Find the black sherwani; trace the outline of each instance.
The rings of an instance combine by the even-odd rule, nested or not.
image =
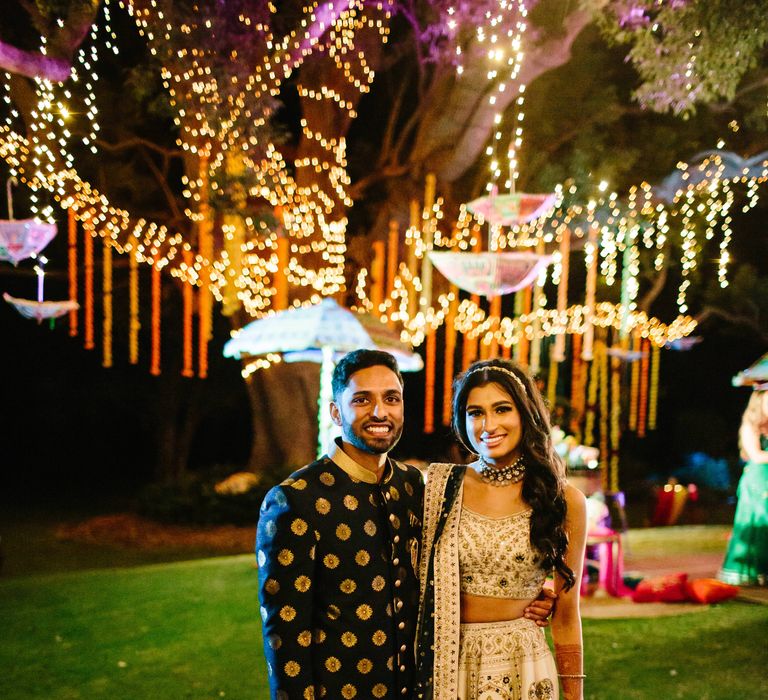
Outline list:
[[[423,482],[419,469],[389,460],[381,482],[337,447],[332,454],[304,467],[269,492],[264,500],[257,529],[256,551],[259,574],[259,597],[265,649],[272,699],[297,700],[308,698],[346,699],[408,698],[412,689],[414,666],[413,645],[418,604],[418,550],[421,533]]]

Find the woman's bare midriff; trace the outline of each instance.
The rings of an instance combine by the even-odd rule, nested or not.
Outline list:
[[[461,623],[479,623],[507,621],[523,617],[525,609],[535,599],[510,599],[463,594],[460,601],[461,605]]]

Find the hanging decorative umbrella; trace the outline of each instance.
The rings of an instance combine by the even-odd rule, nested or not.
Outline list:
[[[16,298],[4,292],[3,298],[17,310],[23,317],[37,320],[39,324],[44,319],[53,319],[61,316],[72,310],[77,310],[80,305],[76,302],[71,300],[59,301],[36,301]]]
[[[488,252],[470,253],[446,252],[442,251],[428,253],[434,265],[446,278],[461,289],[490,298],[514,292],[531,285],[538,275],[541,269],[549,264],[552,259],[552,255],[544,255],[528,252]]]
[[[687,336],[675,339],[667,342],[664,347],[677,351],[689,351],[704,339],[700,336]]]
[[[766,353],[748,368],[736,374],[732,379],[732,386],[749,386],[763,388],[762,385],[768,386],[768,353]]]
[[[6,260],[15,264],[40,252],[53,238],[57,233],[56,225],[37,221],[33,219],[23,220],[0,220],[0,260]]]
[[[354,312],[341,306],[333,299],[327,298],[312,306],[293,308],[256,320],[239,330],[224,346],[223,356],[237,359],[280,353],[286,361],[312,361],[321,363],[321,381],[318,416],[319,433],[318,456],[325,453],[332,438],[333,428],[329,421],[327,405],[331,398],[330,378],[335,363],[348,352],[361,348],[385,350],[395,356],[401,371],[417,371],[423,368],[423,360],[406,344],[401,341],[397,333],[375,318]]]
[[[355,349],[362,348],[386,350],[395,356],[402,371],[419,371],[423,366],[420,356],[412,351],[409,345],[401,341],[398,333],[370,315],[357,313],[341,306],[333,299],[325,298],[320,303],[305,307],[291,308],[254,321],[237,331],[224,347],[224,356],[239,359],[277,353],[283,354],[285,359],[297,361],[309,359],[313,361],[319,358],[322,347],[330,347],[337,358]]]
[[[40,323],[44,319],[50,319],[52,325],[55,318],[80,307],[75,300],[51,301],[44,301],[43,289],[44,285],[44,265],[48,260],[41,256],[34,268],[37,276],[37,300],[32,300],[17,298],[6,293],[2,296],[7,302],[15,307],[20,314],[26,318],[35,319]]]
[[[7,182],[7,191],[9,220],[0,220],[0,260],[7,260],[17,265],[19,261],[32,257],[41,251],[53,238],[57,232],[56,224],[40,222],[35,219],[17,220],[13,218],[13,210],[11,194],[11,184],[15,184],[15,178],[10,178]]]
[[[502,194],[492,193],[488,195],[474,200],[466,204],[467,209],[472,213],[481,217],[492,225],[512,226],[525,224],[546,214],[552,209],[556,201],[556,194],[534,194],[513,192]]]

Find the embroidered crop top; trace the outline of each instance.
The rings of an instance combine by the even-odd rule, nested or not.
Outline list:
[[[462,506],[459,525],[459,553],[460,589],[462,593],[474,595],[513,599],[533,598],[538,595],[548,574],[543,567],[541,555],[530,544],[530,510],[499,518],[487,517]]]

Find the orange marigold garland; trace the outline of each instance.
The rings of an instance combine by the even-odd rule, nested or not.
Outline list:
[[[289,298],[289,293],[287,275],[287,271],[289,263],[289,242],[288,238],[284,236],[280,236],[277,240],[276,263],[275,280],[274,284],[275,288],[275,295],[273,307],[276,311],[281,311],[288,308]]]
[[[139,363],[139,332],[140,328],[139,311],[139,276],[138,261],[133,251],[129,251],[129,363],[134,365]]]
[[[515,296],[515,314],[517,318],[530,313],[532,294],[532,289],[530,286],[522,290],[517,292]],[[526,366],[529,364],[529,359],[530,341],[524,330],[519,336],[517,345],[515,349],[515,358],[521,365]]]
[[[610,453],[609,468],[610,476],[609,483],[610,493],[617,493],[619,489],[619,477],[620,435],[621,401],[621,360],[617,357],[611,357],[611,397],[610,420]]]
[[[658,390],[659,386],[660,352],[660,347],[652,343],[651,357],[650,384],[648,414],[648,429],[655,430],[657,426]]]
[[[425,368],[425,391],[424,414],[424,432],[430,435],[434,430],[434,409],[435,387],[436,342],[436,331],[430,328],[426,335]]]
[[[640,360],[639,399],[638,413],[637,432],[638,437],[645,437],[646,433],[647,419],[648,386],[649,382],[649,364],[650,344],[648,340],[643,340],[641,347],[643,353]]]
[[[444,426],[449,426],[451,417],[452,382],[453,378],[455,361],[454,357],[456,345],[457,335],[455,327],[455,321],[459,300],[459,290],[455,285],[451,285],[450,290],[451,298],[446,319],[445,328],[446,339],[445,344],[444,372],[443,377],[443,401],[442,422]]]
[[[559,318],[566,318],[567,297],[569,277],[570,235],[570,228],[564,227],[561,233],[560,252],[560,277],[558,286],[557,305],[557,309]],[[556,335],[551,355],[551,359],[558,363],[565,360],[565,327]]]
[[[498,356],[499,344],[498,339],[499,325],[501,316],[502,304],[501,306],[502,299],[500,295],[497,295],[490,300],[490,305],[489,312],[493,320],[491,330],[492,335],[488,350],[489,357],[494,358]]]
[[[190,282],[185,282],[182,289],[183,301],[183,357],[182,376],[187,377],[194,377],[193,358],[193,322],[194,288]],[[191,268],[193,261],[193,257],[192,250],[183,250],[183,259],[187,269]]]
[[[636,360],[631,363],[629,411],[628,418],[628,429],[636,432],[638,423],[638,408],[640,373],[640,361]],[[632,336],[632,350],[639,353],[641,345],[641,339],[639,335]]]
[[[608,480],[610,463],[610,457],[608,449],[609,390],[608,373],[608,357],[606,344],[601,343],[599,358],[596,354],[595,360],[599,363],[600,422],[599,420],[600,430],[599,442],[600,458],[603,465],[602,482],[602,487],[604,492],[609,492],[609,484]]]
[[[594,331],[593,316],[594,318],[595,300],[598,266],[598,252],[597,241],[598,229],[597,225],[592,225],[589,231],[588,240],[585,245],[585,264],[587,268],[587,275],[585,295],[585,327],[582,353],[584,360],[589,361],[593,360]]]
[[[212,275],[212,264],[214,251],[212,210],[209,204],[209,158],[207,152],[201,156],[199,165],[200,187],[200,201],[198,229],[198,242],[200,254],[204,261],[204,267],[201,271],[201,284],[198,303],[199,323],[198,327],[199,341],[198,348],[199,356],[198,377],[206,379],[208,371],[208,344],[212,336],[213,316],[213,298],[210,286]]]
[[[584,434],[584,444],[592,447],[595,443],[594,430],[598,405],[599,372],[600,364],[599,360],[602,349],[602,345],[599,342],[594,344],[591,352],[593,357],[589,370],[589,380],[587,398],[585,423]]]
[[[93,239],[95,234],[92,220],[89,215],[84,222],[84,342],[84,347],[87,351],[95,348],[94,337],[94,301],[93,297],[94,283],[93,274],[94,276]]]
[[[399,228],[397,220],[391,220],[389,224],[387,248],[386,298],[387,300],[391,300],[393,296],[395,287],[395,281],[398,269],[399,239]],[[387,325],[394,326],[394,321],[390,318]]]
[[[155,376],[160,375],[161,351],[161,272],[157,266],[153,265],[151,275],[151,360],[150,373]]]
[[[76,301],[78,292],[77,285],[77,221],[74,208],[70,207],[67,211],[68,219],[68,262],[69,284],[69,299]],[[72,338],[78,335],[78,313],[77,309],[73,309],[68,313],[69,327],[69,334]]]
[[[570,413],[569,430],[579,441],[580,437],[580,427],[584,409],[585,397],[585,387],[584,376],[585,364],[581,358],[581,350],[582,340],[581,335],[575,334],[571,336],[571,352],[572,359]]]
[[[113,295],[112,248],[108,238],[103,238],[103,276],[102,274],[103,285],[102,293],[103,297],[103,321],[102,326],[103,336],[102,340],[103,350],[103,356],[102,365],[107,368],[112,367],[113,362],[112,353],[113,309]]]

